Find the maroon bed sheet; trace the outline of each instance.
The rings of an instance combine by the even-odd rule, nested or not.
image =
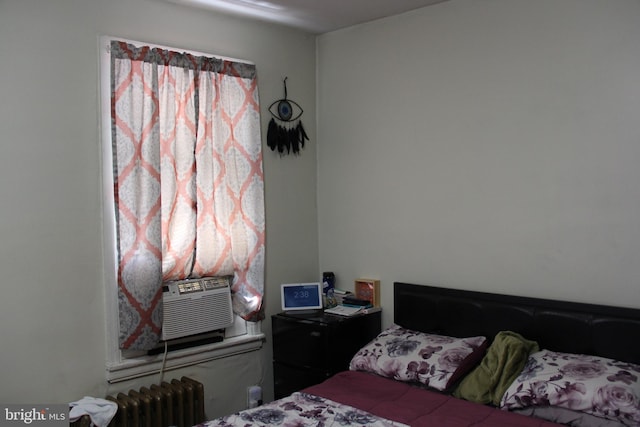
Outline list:
[[[558,424],[455,398],[449,395],[420,388],[404,383],[359,371],[344,371],[317,385],[307,388],[303,391],[364,410],[378,416],[415,427],[495,427],[510,426],[525,427],[558,427]]]

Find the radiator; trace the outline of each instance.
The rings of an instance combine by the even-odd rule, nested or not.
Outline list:
[[[107,396],[106,399],[115,402],[118,407],[116,414],[108,427],[167,427],[171,426],[188,427],[205,421],[204,406],[204,389],[203,384],[187,377],[183,377],[179,380],[175,378],[169,382],[164,382],[141,388],[137,391],[131,390],[127,393],[119,393],[114,396]],[[71,423],[71,427],[87,427],[91,425],[89,417],[86,415]]]

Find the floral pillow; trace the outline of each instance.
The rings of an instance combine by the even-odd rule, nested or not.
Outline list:
[[[361,349],[351,360],[350,369],[371,372],[384,377],[406,382],[416,382],[441,391],[447,390],[459,378],[473,368],[482,357],[487,344],[486,338],[481,336],[468,338],[456,338],[419,332],[393,325],[381,333],[371,342]]]
[[[561,353],[544,350],[530,356],[524,369],[520,375],[509,387],[502,398],[500,406],[504,409],[513,409],[534,406],[554,406],[582,412],[606,419],[614,420],[629,426],[640,426],[640,365],[632,364],[594,356]]]

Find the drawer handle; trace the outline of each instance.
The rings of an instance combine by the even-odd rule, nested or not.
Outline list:
[[[316,338],[321,336],[321,333],[317,331],[314,331],[309,334],[313,337],[317,337]]]

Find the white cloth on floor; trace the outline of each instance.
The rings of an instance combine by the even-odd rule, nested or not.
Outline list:
[[[117,411],[117,405],[115,402],[104,399],[85,396],[85,397],[75,402],[70,402],[70,421],[75,421],[84,415],[88,415],[90,417],[93,424],[99,427],[107,427],[107,426],[115,415]]]

